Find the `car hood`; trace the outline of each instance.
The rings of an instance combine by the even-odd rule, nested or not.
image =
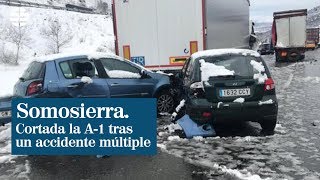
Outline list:
[[[170,79],[170,75],[165,74],[163,73],[164,74],[160,73],[152,72],[147,72],[148,75],[155,79],[159,79],[157,80],[164,79],[168,79],[169,80]]]

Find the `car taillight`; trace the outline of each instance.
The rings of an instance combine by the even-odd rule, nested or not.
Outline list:
[[[42,90],[42,81],[35,81],[31,83],[30,83],[27,89],[27,91],[26,95],[28,96],[38,93]]]
[[[268,78],[265,82],[264,90],[267,91],[275,89],[275,85],[273,79],[272,78]]]
[[[211,112],[203,112],[202,115],[204,118],[211,118],[212,114]]]

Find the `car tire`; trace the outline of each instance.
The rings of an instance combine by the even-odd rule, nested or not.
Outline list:
[[[160,92],[157,97],[157,108],[158,114],[165,113],[172,113],[174,109],[175,103],[174,97],[173,96],[170,92],[169,90],[164,90]]]
[[[277,123],[277,118],[273,118],[275,119],[266,119],[260,122],[261,127],[262,129],[261,134],[266,135],[273,135],[274,133],[275,128]]]

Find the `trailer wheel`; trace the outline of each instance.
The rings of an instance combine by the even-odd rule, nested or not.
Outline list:
[[[169,90],[164,90],[160,92],[157,97],[157,106],[158,114],[163,113],[172,113],[174,108],[175,102],[173,95],[171,94]]]
[[[294,49],[295,50],[289,50],[288,53],[288,60],[291,61],[299,61],[301,59],[301,55],[299,51]]]

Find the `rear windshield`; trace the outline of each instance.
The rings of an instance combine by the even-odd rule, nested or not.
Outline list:
[[[200,66],[201,66],[199,61],[203,59],[206,63],[210,63],[215,65],[217,66],[221,66],[230,71],[233,71],[234,73],[235,78],[241,79],[246,78],[253,78],[254,74],[260,73],[251,65],[251,61],[253,60],[257,62],[262,62],[268,76],[268,71],[265,65],[260,58],[253,57],[253,56],[233,55],[226,55],[224,56],[204,57],[198,59],[196,66],[194,69],[199,72],[195,72],[195,79],[199,81],[201,80],[201,73]]]
[[[44,75],[44,64],[39,62],[32,62],[29,66],[24,72],[22,76],[23,80],[25,81],[37,79],[42,79]]]

